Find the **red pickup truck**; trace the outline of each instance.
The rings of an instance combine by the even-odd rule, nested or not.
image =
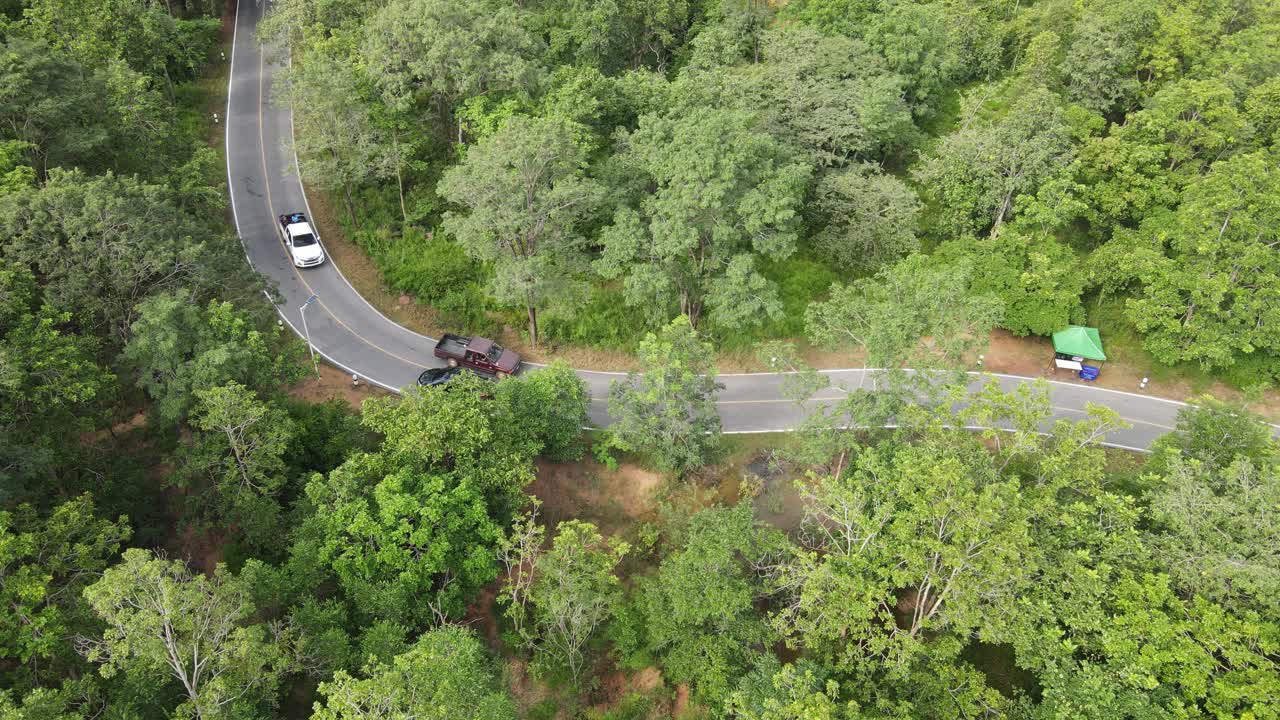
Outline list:
[[[470,338],[446,333],[438,342],[433,351],[435,356],[446,360],[450,367],[466,367],[501,379],[515,373],[521,363],[521,358],[517,353],[503,348],[486,338],[474,337]]]

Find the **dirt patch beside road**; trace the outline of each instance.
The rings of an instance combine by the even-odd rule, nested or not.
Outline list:
[[[343,400],[355,410],[360,411],[363,400],[371,397],[388,396],[389,392],[362,379],[358,385],[354,385],[350,374],[322,362],[319,365],[319,378],[310,373],[306,379],[289,387],[287,391],[290,397],[310,403],[319,403],[334,399]]]
[[[659,489],[662,483],[662,476],[634,465],[623,464],[614,472],[590,458],[578,463],[537,461],[537,478],[526,490],[542,502],[542,520],[549,529],[562,520],[581,519],[595,523],[602,533],[613,535],[655,512]]]

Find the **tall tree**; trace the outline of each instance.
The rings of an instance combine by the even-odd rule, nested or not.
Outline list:
[[[575,686],[581,678],[587,645],[597,631],[612,618],[621,596],[620,582],[612,570],[630,549],[627,543],[602,537],[593,524],[577,520],[559,523],[551,548],[538,557],[533,584],[528,593],[537,637],[534,647],[539,659],[552,668],[562,668],[568,671]]]
[[[191,424],[200,431],[188,456],[190,469],[213,481],[219,501],[218,512],[258,547],[272,546],[280,530],[277,519],[280,509],[275,499],[287,480],[284,456],[294,434],[292,424],[283,409],[258,399],[255,392],[238,383],[232,383],[195,391],[197,401]]]
[[[662,562],[656,575],[645,579],[640,586],[648,648],[657,655],[665,677],[675,683],[691,683],[699,700],[716,707],[725,699],[736,677],[754,664],[776,638],[757,605],[769,592],[758,569],[772,564],[772,554],[784,547],[780,537],[755,524],[750,503],[744,502],[733,508],[709,508],[694,514],[685,530],[682,545]]]
[[[811,241],[816,250],[829,261],[842,268],[861,270],[874,270],[919,250],[920,245],[916,235],[921,207],[915,192],[902,181],[867,165],[839,170],[822,176],[816,185],[812,206],[821,223],[821,228],[812,237]]]
[[[101,109],[107,104],[108,91],[101,75],[87,71],[64,51],[57,50],[16,33],[7,33],[0,46],[0,126],[3,138],[23,142],[22,151],[29,166],[43,177],[52,166],[75,165],[92,169],[101,168],[110,156],[116,129]]]
[[[1247,459],[1258,467],[1280,460],[1280,450],[1265,419],[1241,404],[1216,399],[1211,396],[1203,396],[1194,399],[1178,412],[1175,428],[1158,439],[1153,447],[1152,470],[1159,473],[1164,471],[1163,461],[1170,456],[1196,461],[1211,469],[1223,469],[1239,458]]]
[[[660,335],[649,333],[638,349],[643,373],[630,372],[625,381],[614,381],[610,387],[609,412],[614,421],[609,430],[612,443],[621,449],[640,452],[650,457],[664,470],[682,474],[702,466],[719,443],[721,424],[715,401],[717,387],[711,345],[701,341],[685,317],[680,316],[663,329]]]
[[[65,664],[66,638],[91,626],[80,596],[82,590],[102,573],[120,547],[131,536],[128,521],[122,516],[114,522],[97,517],[93,499],[87,494],[58,505],[44,517],[29,505],[21,505],[12,511],[0,511],[0,605],[6,609],[0,620],[0,655],[25,666],[35,680],[48,685],[47,670]]]
[[[526,418],[535,429],[545,422],[537,417],[524,418],[522,411],[538,409],[516,402],[520,393],[505,390],[490,400],[493,389],[490,381],[473,374],[464,374],[450,382],[449,386],[407,392],[399,399],[373,399],[364,404],[362,421],[365,427],[381,435],[383,440],[380,450],[395,466],[421,468],[450,473],[485,493],[495,508],[511,508],[524,503],[523,487],[533,480],[533,459],[542,448],[542,442],[536,433],[526,431]]]
[[[984,125],[969,117],[959,129],[943,138],[935,152],[926,157],[913,174],[941,207],[942,230],[955,233],[992,232],[1016,213],[1015,202],[1020,195],[1033,194],[1044,181],[1063,171],[1071,157],[1071,139],[1059,100],[1048,90],[1038,88],[1017,98],[1000,119]]]
[[[134,71],[170,83],[183,75],[190,77],[202,61],[213,38],[206,32],[203,45],[191,49],[196,39],[194,31],[200,24],[174,18],[161,3],[132,0],[105,0],[101,2],[87,3],[80,0],[33,0],[24,14],[35,35],[50,43],[68,50],[88,67],[103,67],[118,59]]]
[[[1064,79],[1072,99],[1096,112],[1107,113],[1129,110],[1139,97],[1141,79],[1138,71],[1144,42],[1155,29],[1157,14],[1154,5],[1129,1],[1090,7],[1075,24],[1062,64]]]
[[[764,35],[762,59],[753,78],[754,89],[748,91],[747,109],[763,108],[774,136],[787,139],[810,152],[820,166],[837,166],[860,160],[876,160],[905,145],[915,133],[910,110],[904,98],[904,80],[891,72],[881,56],[862,41],[840,36],[824,36],[807,26],[790,26]]]
[[[161,292],[182,290],[189,295],[201,295],[215,285],[225,286],[226,281],[217,274],[243,263],[232,243],[214,242],[210,232],[171,202],[169,189],[110,174],[92,177],[78,171],[56,171],[43,186],[4,196],[0,201],[0,233],[8,239],[0,253],[9,263],[26,265],[43,279],[45,304],[58,311],[74,313],[77,320],[102,333],[126,340],[140,301]]]
[[[936,254],[953,262],[967,262],[972,268],[972,292],[997,298],[1004,305],[998,324],[1016,335],[1048,335],[1063,328],[1084,314],[1080,299],[1088,281],[1088,274],[1071,248],[1049,236],[1016,224],[1005,226],[989,238],[958,240],[944,244]]]
[[[473,2],[462,0],[392,0],[375,13],[366,24],[365,60],[373,77],[391,105],[407,111],[420,103],[433,105],[447,130],[456,125],[459,143],[462,139],[462,126],[454,122],[453,113],[468,97],[528,90],[538,81],[542,71],[536,60],[542,53],[542,40],[526,29],[522,10],[512,4],[489,1]]]
[[[290,67],[286,82],[277,86],[290,103],[301,111],[295,115],[296,132],[290,137],[302,161],[300,170],[304,179],[327,190],[341,190],[351,222],[358,222],[353,192],[356,186],[372,177],[377,168],[376,157],[387,138],[380,137],[374,124],[369,99],[364,91],[369,83],[362,75],[353,49],[336,38],[309,43],[304,61]]]
[[[1254,610],[1276,623],[1280,618],[1272,599],[1280,588],[1280,470],[1276,462],[1258,465],[1241,456],[1225,467],[1215,468],[1193,459],[1172,458],[1153,495],[1151,513],[1155,526],[1150,542],[1180,587],[1243,614]]]
[[[473,632],[460,627],[447,626],[424,633],[410,649],[389,662],[371,664],[365,668],[364,678],[357,678],[341,670],[318,688],[325,702],[317,702],[311,720],[449,720],[466,717],[514,720],[517,716],[514,702],[501,686],[483,646]]]
[[[1280,172],[1275,169],[1275,153],[1257,152],[1218,161],[1209,173],[1186,188],[1177,212],[1152,216],[1139,231],[1120,234],[1090,259],[1100,280],[1122,286],[1137,283],[1139,292],[1126,302],[1126,315],[1145,334],[1143,345],[1163,362],[1195,361],[1206,367],[1229,367],[1238,357],[1257,352],[1280,353],[1280,308],[1272,300],[1280,290],[1280,258],[1275,251],[1280,215]]]
[[[483,492],[472,483],[443,471],[396,465],[383,455],[359,454],[324,477],[317,476],[306,486],[307,498],[317,508],[295,552],[315,558],[323,566],[331,569],[349,600],[368,618],[378,618],[411,625],[441,623],[460,616],[473,593],[497,577],[496,545],[502,533],[487,509]]]
[[[919,368],[942,367],[965,363],[986,341],[986,335],[999,316],[1000,304],[998,300],[974,292],[972,270],[963,264],[936,264],[918,254],[883,270],[874,277],[832,287],[828,300],[811,304],[806,313],[806,329],[811,340],[826,347],[851,347],[865,353],[870,367],[894,368],[907,366]]]
[[[226,302],[211,301],[204,309],[179,296],[165,293],[144,301],[138,305],[138,318],[130,328],[133,336],[125,347],[123,357],[137,372],[137,383],[154,401],[153,411],[162,421],[173,423],[184,419],[198,400],[196,392],[235,381],[254,391],[265,392],[298,377],[302,367],[293,360],[293,350],[277,327],[274,336],[257,328],[253,319]]]
[[[552,119],[512,118],[499,130],[469,149],[462,163],[446,172],[437,190],[449,202],[466,208],[466,214],[446,213],[443,228],[459,240],[474,258],[494,264],[493,295],[501,301],[521,303],[526,309],[531,343],[538,344],[538,309],[553,301],[565,306],[574,296],[580,272],[585,269],[577,223],[600,198],[600,188],[584,177],[585,160],[569,124]]]
[[[1176,430],[1158,440],[1147,483],[1154,484],[1150,495],[1152,527],[1147,540],[1181,589],[1223,605],[1240,614],[1255,611],[1275,622],[1280,619],[1271,600],[1280,585],[1280,513],[1280,445],[1273,436],[1273,428],[1261,417],[1240,406],[1204,397],[1180,411]]]
[[[108,396],[115,380],[96,360],[98,345],[92,338],[81,336],[70,329],[71,315],[40,307],[35,279],[29,270],[0,261],[0,439],[0,501],[13,501],[23,496],[26,482],[46,477],[64,458],[75,453],[75,445],[65,442],[68,432],[91,430],[96,414],[94,403]]]
[[[805,547],[788,564],[778,580],[788,594],[776,623],[797,642],[802,642],[851,671],[870,670],[882,662],[890,667],[909,663],[931,633],[951,629],[962,633],[981,624],[988,615],[1012,611],[1036,555],[1028,534],[1028,512],[1016,483],[999,476],[979,442],[953,443],[945,436],[956,431],[940,431],[939,435],[910,446],[888,443],[867,448],[851,459],[850,472],[842,477],[814,478],[801,484],[806,500]]]
[[[595,267],[607,278],[622,278],[627,301],[665,319],[675,308],[696,326],[707,309],[713,323],[730,329],[749,326],[782,312],[775,288],[757,269],[758,258],[784,259],[794,252],[799,223],[799,211],[809,180],[810,166],[794,160],[780,143],[759,130],[749,113],[702,107],[674,119],[645,115],[636,131],[626,138],[626,162],[649,181],[650,189],[637,206],[619,208],[612,225],[603,232],[604,252]]]
[[[537,372],[522,376],[518,381],[500,383],[497,394],[501,402],[506,405],[511,416],[509,422],[520,424],[524,432],[541,440],[541,454],[550,459],[560,461],[580,459],[585,450],[583,430],[588,425],[587,408],[590,394],[584,380],[562,360],[557,360]]]
[[[185,697],[184,710],[200,720],[253,714],[255,703],[272,698],[281,674],[287,667],[287,654],[279,636],[273,636],[265,625],[246,623],[255,611],[245,584],[220,566],[212,577],[192,573],[183,562],[160,558],[145,550],[129,549],[119,564],[108,569],[98,581],[84,590],[85,598],[106,627],[101,637],[80,639],[80,651],[90,660],[101,664],[102,675],[109,678],[118,672],[137,673],[160,680],[177,681]]]
[[[591,65],[610,73],[629,68],[651,67],[660,71],[666,68],[694,31],[702,13],[701,4],[690,0],[554,0],[540,4],[541,22],[548,27],[549,49],[552,56],[564,55],[577,60],[579,65]]]

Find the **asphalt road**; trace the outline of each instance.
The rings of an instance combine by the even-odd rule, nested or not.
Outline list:
[[[275,284],[284,301],[278,307],[281,317],[301,336],[307,331],[317,352],[335,366],[392,391],[412,384],[422,369],[441,365],[432,355],[434,340],[391,322],[363,299],[330,260],[320,267],[301,270],[292,266],[274,228],[275,216],[301,210],[310,213],[296,170],[296,158],[286,147],[292,135],[291,109],[272,100],[272,84],[282,66],[272,60],[285,54],[260,47],[253,31],[269,0],[243,0],[238,3],[226,119],[227,170],[235,222],[251,266]],[[1181,402],[1069,383],[1051,383],[1051,401],[1056,417],[1081,419],[1089,402],[1115,409],[1132,427],[1109,434],[1105,444],[1140,451],[1173,427]],[[766,432],[793,429],[809,411],[780,395],[781,378],[774,374],[721,375],[720,410],[726,432]],[[595,424],[607,424],[604,399],[616,373],[580,371],[592,394],[590,417]],[[855,386],[864,370],[827,370],[835,381]],[[1008,389],[1030,379],[997,375],[997,381]],[[305,329],[302,306],[312,294],[318,299],[305,310]]]

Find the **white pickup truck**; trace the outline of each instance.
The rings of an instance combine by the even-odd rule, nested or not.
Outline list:
[[[277,229],[294,265],[300,268],[318,266],[324,262],[325,256],[317,235],[304,213],[290,213],[279,216]]]

